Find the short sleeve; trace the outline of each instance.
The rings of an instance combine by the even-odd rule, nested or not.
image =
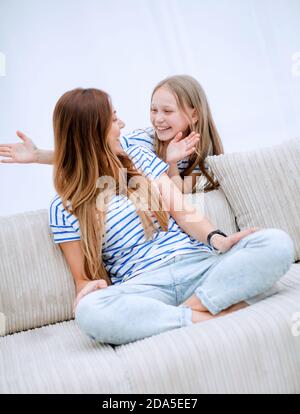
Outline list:
[[[53,235],[54,243],[61,243],[71,241],[80,240],[80,235],[79,222],[77,218],[66,210],[63,205],[60,197],[56,196],[52,202],[50,206],[49,213],[49,224]]]
[[[152,150],[154,150],[154,135],[153,128],[149,127],[148,128],[142,129],[137,129],[132,132],[121,137],[121,144],[124,149],[125,149],[133,145],[137,145],[138,146],[142,145],[147,147]]]
[[[131,145],[126,151],[128,155],[132,160],[134,164],[136,169],[143,173],[147,177],[154,179],[158,178],[161,175],[169,169],[169,165],[159,158],[157,157],[155,153],[148,148],[144,146],[135,146]]]

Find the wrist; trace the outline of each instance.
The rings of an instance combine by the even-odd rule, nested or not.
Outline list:
[[[172,174],[173,175],[179,175],[179,171],[178,169],[177,162],[169,163],[167,162],[169,166],[169,168],[168,172]]]
[[[86,285],[89,281],[90,280],[83,280],[85,279],[81,280],[77,282],[76,283],[76,293],[78,294]]]
[[[212,236],[210,242],[211,247],[216,250],[222,250],[222,248],[224,241],[226,237],[219,234],[216,234]]]
[[[41,150],[36,147],[34,150],[34,156],[33,163],[40,163],[41,161]]]
[[[217,252],[221,252],[223,249],[225,239],[227,236],[226,234],[221,231],[222,230],[216,229],[218,230],[211,231],[207,236],[207,242],[210,247],[212,247],[213,250]]]

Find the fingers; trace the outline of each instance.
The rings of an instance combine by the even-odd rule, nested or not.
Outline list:
[[[260,229],[257,227],[253,227],[251,228],[250,228],[243,230],[238,233],[241,237],[244,237]]]
[[[192,147],[192,148],[186,151],[186,156],[188,156],[192,154],[196,151],[196,147]]]
[[[95,288],[90,286],[87,286],[87,287],[81,290],[77,295],[75,301],[75,309],[77,305],[80,300],[85,296],[95,290]]]
[[[5,144],[0,144],[0,147],[1,151],[7,151],[12,149],[16,144],[4,143]],[[31,141],[24,133],[20,131],[16,131],[16,135],[25,142]]]
[[[179,134],[178,132],[173,139],[174,142],[177,142],[181,140],[183,136],[183,134],[180,130]]]
[[[0,163],[15,163],[15,161],[11,159],[2,159],[1,158]]]
[[[107,282],[103,279],[100,279],[99,282],[99,286],[102,288],[104,288],[108,286]]]
[[[200,134],[194,131],[192,132],[184,139],[188,140],[192,140],[196,138],[200,139]]]
[[[185,137],[186,149],[187,150],[188,150],[192,147],[196,147],[196,146],[200,140],[200,135],[198,133],[192,132],[186,139]]]
[[[20,131],[16,131],[17,136],[23,140],[25,142],[29,140],[29,139],[25,134]]]
[[[259,228],[257,227],[254,227],[246,229],[234,234],[234,243],[236,243],[242,239],[250,234],[255,232],[259,230]]]
[[[2,148],[0,148],[0,156],[9,157],[11,155],[11,151],[9,150],[5,150]]]
[[[75,301],[73,305],[73,314],[75,315],[76,308],[80,300],[85,296],[94,291],[105,288],[107,287],[107,283],[104,279],[100,279],[100,280],[93,282],[92,282],[81,290],[77,295]]]

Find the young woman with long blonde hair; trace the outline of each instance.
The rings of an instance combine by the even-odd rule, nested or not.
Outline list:
[[[56,104],[53,117],[54,135],[54,183],[58,194],[50,205],[50,224],[55,242],[59,244],[70,267],[76,285],[77,295],[74,306],[76,322],[86,334],[97,341],[118,345],[203,321],[240,309],[253,301],[255,296],[267,291],[288,269],[293,260],[293,243],[285,232],[275,229],[248,229],[228,236],[213,227],[205,217],[198,216],[194,209],[186,204],[184,196],[168,175],[169,165],[157,157],[149,148],[132,145],[124,149],[120,143],[120,129],[125,125],[117,116],[108,93],[95,89],[75,89],[64,94]]]

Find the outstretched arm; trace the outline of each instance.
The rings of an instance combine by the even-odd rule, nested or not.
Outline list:
[[[54,150],[42,150],[38,149],[32,140],[23,133],[17,130],[16,134],[23,142],[16,143],[12,144],[0,144],[0,156],[5,157],[2,159],[0,159],[0,163],[30,163],[49,164],[53,164],[54,156]]]

